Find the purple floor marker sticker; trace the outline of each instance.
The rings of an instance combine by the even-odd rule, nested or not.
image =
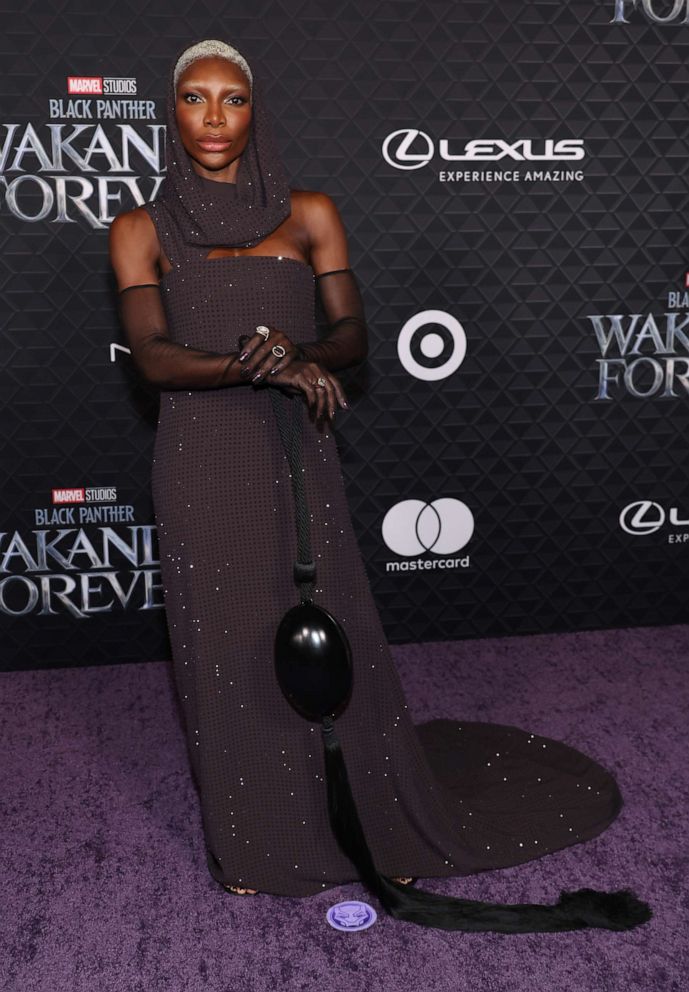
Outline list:
[[[337,903],[330,907],[326,914],[326,919],[332,927],[341,931],[353,932],[363,930],[371,926],[377,920],[377,914],[374,908],[366,902],[351,900]]]

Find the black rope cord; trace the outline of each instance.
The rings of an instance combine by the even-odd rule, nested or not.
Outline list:
[[[303,404],[301,396],[290,396],[274,388],[269,388],[269,394],[277,421],[281,440],[290,465],[292,488],[294,497],[297,532],[297,560],[294,564],[294,578],[300,589],[301,602],[312,601],[315,579],[315,562],[312,558],[310,538],[309,513],[305,488],[301,440],[303,433]],[[291,406],[291,416],[289,425],[286,405]]]

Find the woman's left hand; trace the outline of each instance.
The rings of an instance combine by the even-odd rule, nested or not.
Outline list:
[[[275,370],[275,374],[283,370],[293,361],[299,358],[299,351],[297,347],[286,334],[279,329],[268,325],[262,325],[268,327],[270,332],[267,339],[257,332],[253,336],[243,335],[238,338],[239,354],[238,361],[243,367],[241,375],[247,382],[262,381]],[[272,350],[277,344],[286,350],[284,356],[280,357],[276,356]]]

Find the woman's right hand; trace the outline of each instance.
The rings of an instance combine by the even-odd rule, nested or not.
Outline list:
[[[274,385],[284,389],[292,394],[302,392],[305,396],[311,412],[315,411],[316,421],[327,413],[332,418],[338,405],[344,408],[348,408],[346,397],[339,381],[335,375],[315,362],[293,359],[288,366],[274,375],[268,375],[266,385]],[[317,380],[322,377],[325,381],[325,386],[316,386]]]

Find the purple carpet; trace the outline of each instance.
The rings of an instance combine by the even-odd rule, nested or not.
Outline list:
[[[359,933],[340,933],[329,926],[324,917],[330,904],[352,897],[375,901],[360,884],[345,885],[307,899],[228,895],[211,878],[206,867],[198,802],[190,776],[169,664],[159,663],[7,673],[1,676],[3,706],[0,716],[0,808],[2,817],[0,987],[7,992],[232,992],[274,989],[345,992],[464,992],[683,992],[689,987],[687,911],[689,907],[687,819],[689,788],[687,760],[689,625],[396,646],[393,650],[415,722],[443,717],[511,724],[562,740],[593,756],[616,774],[626,805],[611,827],[595,839],[526,864],[464,878],[421,880],[422,888],[466,898],[508,902],[555,902],[561,888],[632,889],[653,907],[652,921],[625,934],[599,930],[548,934],[470,934],[427,929],[380,914],[375,925]]]

